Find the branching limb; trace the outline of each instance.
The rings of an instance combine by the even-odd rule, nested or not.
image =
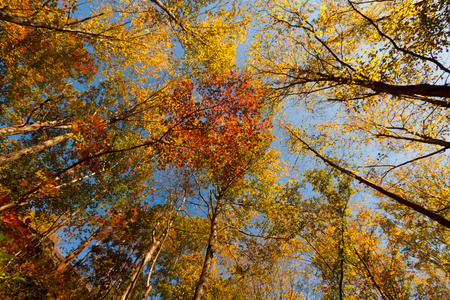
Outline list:
[[[411,51],[399,46],[391,37],[384,33],[376,23],[370,18],[365,15],[355,7],[354,3],[349,0],[347,1],[354,11],[360,15],[360,16],[366,20],[375,28],[379,35],[386,39],[392,44],[395,49],[408,55],[418,58],[422,60],[428,61],[434,64],[443,71],[447,73],[450,73],[450,69],[449,69],[443,65],[437,60],[436,59],[421,55]]]
[[[325,157],[319,153],[308,144],[301,138],[291,130],[285,127],[290,133],[294,137],[308,150],[312,152],[315,156],[319,158],[325,163],[347,175],[355,179],[359,182],[375,190],[381,194],[390,198],[394,200],[398,203],[411,209],[418,213],[423,215],[447,228],[450,228],[450,220],[449,220],[422,206],[412,202],[396,194],[391,192],[384,188],[362,177],[347,169],[342,167],[336,163]]]

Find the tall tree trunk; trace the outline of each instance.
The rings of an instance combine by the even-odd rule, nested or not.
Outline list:
[[[345,239],[344,241],[345,228],[344,221],[345,211],[341,217],[341,226],[339,236],[340,240],[338,244],[339,246],[339,300],[343,300],[344,298],[344,265],[345,257],[344,253],[345,249]]]
[[[145,255],[140,261],[138,265],[135,269],[131,277],[130,283],[128,285],[125,291],[122,295],[120,299],[121,300],[127,300],[132,294],[134,288],[135,288],[139,274],[141,274],[146,264],[148,264],[153,257],[155,253],[155,252],[161,243],[161,241],[159,240],[155,240],[152,245]]]
[[[216,252],[217,232],[217,227],[219,210],[217,206],[216,209],[213,213],[211,219],[210,235],[206,251],[205,258],[201,274],[198,282],[197,283],[195,292],[193,300],[201,300],[205,293],[206,288],[208,284],[212,269],[214,254]]]
[[[34,131],[41,129],[57,128],[58,129],[68,129],[72,128],[72,125],[61,125],[63,124],[58,125],[59,121],[49,121],[47,122],[36,122],[29,125],[15,125],[2,128],[0,128],[0,137],[26,133]]]
[[[57,274],[62,274],[69,265],[94,239],[96,239],[105,227],[105,225],[102,225],[101,227],[96,230],[93,234],[81,244],[65,259],[63,263],[60,264],[55,272]]]
[[[67,133],[62,135],[61,135],[45,141],[43,143],[27,148],[0,156],[0,166],[4,165],[8,163],[13,162],[23,157],[32,155],[39,152],[56,145],[64,141],[70,137],[73,133]]]
[[[310,151],[328,165],[351,177],[355,179],[359,182],[394,200],[400,204],[405,206],[435,221],[446,228],[450,228],[450,220],[442,216],[435,212],[430,210],[423,206],[410,201],[390,191],[379,185],[372,182],[341,166],[322,155],[310,146],[302,139],[291,131],[289,132],[299,141]]]
[[[147,276],[147,279],[145,292],[142,298],[142,300],[146,300],[150,293],[152,289],[152,285],[150,283],[150,279],[154,269],[156,262],[157,259],[162,249],[162,246],[161,246],[158,252],[154,255],[151,267]],[[162,241],[161,244],[162,245],[164,245],[167,238],[169,234],[169,232],[176,217],[184,206],[184,205],[186,198],[186,194],[182,199],[180,204],[178,208],[174,213],[170,219],[169,219],[167,224],[166,231],[163,235],[163,239],[159,239]]]

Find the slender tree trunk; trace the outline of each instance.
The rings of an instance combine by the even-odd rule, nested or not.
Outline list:
[[[144,295],[142,298],[144,300],[146,300],[150,293],[152,289],[152,286],[151,285],[147,287]]]
[[[63,263],[60,264],[55,272],[57,274],[62,274],[69,265],[93,240],[97,238],[102,231],[106,225],[102,225],[101,227],[96,230],[93,234],[81,244],[65,259]]]
[[[345,243],[344,236],[345,228],[344,223],[344,219],[342,216],[341,220],[341,224],[339,248],[339,269],[340,267],[339,274],[339,299],[342,300],[344,299],[343,282],[344,284],[344,264],[345,256],[344,258]]]
[[[153,257],[155,253],[155,252],[161,243],[161,241],[160,240],[156,240],[152,245],[145,255],[140,261],[138,265],[135,269],[131,277],[130,283],[128,285],[125,291],[122,295],[120,299],[123,300],[127,300],[132,294],[133,290],[135,287],[139,276],[143,270],[146,264],[148,264]]]
[[[142,299],[142,300],[146,300],[152,288],[152,285],[150,285],[150,278],[154,268],[157,258],[158,258],[162,248],[162,246],[161,246],[157,254],[152,257],[153,263],[152,261],[152,265],[149,271],[149,273],[147,277],[146,290]],[[169,229],[171,228],[168,228],[162,241],[161,244],[164,245],[166,239],[169,233]]]
[[[43,143],[27,148],[14,152],[5,154],[1,156],[0,157],[0,166],[4,165],[8,163],[13,162],[23,157],[32,155],[39,152],[56,145],[64,141],[69,138],[72,134],[73,133],[67,133],[62,135],[61,135],[45,141]]]
[[[450,220],[428,209],[423,206],[410,201],[386,189],[381,186],[370,181],[356,174],[349,170],[342,167],[336,163],[328,159],[322,155],[310,146],[306,142],[296,135],[291,131],[291,134],[298,140],[310,151],[324,162],[334,168],[351,177],[355,179],[359,182],[394,200],[400,204],[405,206],[423,215],[447,228],[450,228]]]
[[[26,133],[34,131],[41,129],[57,128],[58,129],[69,129],[73,127],[70,125],[58,125],[58,121],[49,121],[47,122],[36,122],[29,125],[17,125],[0,128],[0,137]]]
[[[217,226],[218,220],[219,210],[220,209],[216,208],[212,215],[211,220],[210,235],[206,251],[205,258],[201,274],[196,286],[195,294],[194,295],[193,300],[200,300],[203,298],[211,273],[213,263],[214,253],[216,252],[217,232]]]
[[[146,300],[150,293],[152,289],[152,285],[150,283],[150,279],[154,269],[156,262],[157,259],[162,249],[162,246],[161,246],[156,254],[152,259],[152,263],[151,267],[147,276],[146,289],[144,294],[142,298],[142,300]],[[186,199],[185,195],[182,199],[180,204],[178,208],[174,213],[170,219],[169,219],[167,224],[166,231],[162,239],[161,245],[163,245],[164,245],[167,238],[169,234],[169,231],[171,228],[174,220],[179,213],[183,207]]]
[[[386,295],[384,293],[382,289],[377,283],[373,275],[370,270],[369,266],[366,263],[363,258],[359,253],[355,247],[353,247],[353,248],[355,252],[358,257],[359,261],[362,263],[365,270],[364,273],[367,273],[368,276],[375,287],[380,294],[383,300],[394,300],[392,299]]]

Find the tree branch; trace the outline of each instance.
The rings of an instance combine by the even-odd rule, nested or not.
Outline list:
[[[53,30],[57,31],[83,35],[88,36],[92,38],[104,38],[112,40],[121,40],[113,36],[110,36],[99,33],[94,33],[90,31],[76,29],[66,26],[62,26],[46,22],[33,17],[18,16],[7,12],[7,8],[0,8],[0,20],[1,20],[23,26]]]
[[[427,57],[408,50],[402,47],[398,46],[396,42],[389,36],[381,31],[381,30],[377,24],[370,18],[366,16],[355,7],[353,3],[349,0],[347,0],[347,1],[355,12],[356,12],[362,17],[365,19],[375,28],[379,35],[388,40],[393,46],[396,50],[417,58],[428,61],[434,64],[439,68],[445,72],[450,74],[450,70],[443,65],[438,61],[436,59]]]
[[[289,128],[285,127],[291,134],[294,137],[308,150],[312,152],[315,156],[319,158],[324,162],[334,168],[351,177],[355,179],[359,182],[394,200],[400,204],[409,208],[423,215],[445,227],[450,229],[450,220],[447,219],[422,206],[412,202],[396,194],[391,192],[380,186],[356,174],[351,171],[344,168],[328,159],[319,153],[308,144],[291,130]]]

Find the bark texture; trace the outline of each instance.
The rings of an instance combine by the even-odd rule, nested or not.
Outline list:
[[[217,209],[213,213],[211,219],[210,235],[206,252],[205,257],[204,263],[200,277],[197,283],[195,292],[193,300],[201,300],[205,293],[206,288],[208,284],[212,269],[214,254],[216,252],[217,232],[218,215],[219,213]]]
[[[57,121],[49,121],[47,122],[36,122],[29,125],[17,125],[0,128],[0,137],[26,133],[34,131],[41,129],[47,129],[51,128],[60,129],[69,129],[73,126],[69,125],[62,125],[61,123],[59,126]]]
[[[45,141],[40,144],[27,148],[0,156],[0,166],[4,165],[8,163],[13,162],[23,157],[35,154],[60,143],[64,141],[70,137],[73,133],[68,133],[61,135]]]

